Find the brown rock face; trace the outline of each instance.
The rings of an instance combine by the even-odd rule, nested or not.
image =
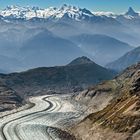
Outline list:
[[[85,140],[99,140],[97,139],[106,140],[112,140],[110,139],[117,140],[124,140],[129,139],[140,140],[140,62],[139,64],[132,66],[128,68],[120,75],[113,80],[99,85],[89,90],[84,97],[90,96],[90,100],[94,101],[93,98],[95,95],[95,93],[100,95],[105,92],[109,97],[110,93],[113,97],[101,110],[95,111],[89,115],[82,121],[77,125],[72,128],[72,132],[79,138]],[[91,93],[92,92],[94,96],[91,96]],[[104,102],[103,99],[102,102]],[[82,95],[77,95],[80,96]],[[83,134],[81,133],[84,132]]]
[[[135,94],[136,93],[140,91],[140,70],[138,70],[135,75],[132,83],[132,87],[131,92]]]
[[[16,92],[10,88],[9,88],[1,83],[0,84],[0,112],[13,109],[14,108],[19,107],[22,103],[22,99],[18,96]]]

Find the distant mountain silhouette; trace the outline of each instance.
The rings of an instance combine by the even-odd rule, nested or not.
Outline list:
[[[129,66],[130,66],[137,63],[138,62],[140,62],[140,47],[138,47],[136,48],[131,51],[127,53],[117,60],[106,65],[106,67],[117,71],[121,71],[128,67]]]

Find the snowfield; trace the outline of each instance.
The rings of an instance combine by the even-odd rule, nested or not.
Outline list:
[[[82,115],[78,109],[68,100],[65,99],[68,97],[63,97],[64,95],[63,96],[55,95],[51,96],[47,95],[45,96],[33,97],[29,99],[30,103],[30,104],[24,106],[16,111],[6,112],[7,113],[1,115],[0,118],[0,140],[48,140],[60,140],[66,138],[74,140],[74,137],[69,134],[65,131],[64,131],[66,126],[70,125],[76,121],[78,121]]]

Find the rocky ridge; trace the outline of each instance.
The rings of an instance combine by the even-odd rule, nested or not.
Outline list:
[[[94,112],[95,113],[90,113],[86,118],[74,127],[72,128],[72,132],[79,138],[86,140],[93,140],[93,136],[95,140],[99,139],[104,140],[108,139],[109,140],[113,139],[116,140],[126,140],[131,139],[138,140],[140,135],[140,87],[139,89],[140,83],[140,63],[127,68],[127,69],[120,75],[114,79],[114,80],[103,83],[90,89],[85,93],[80,94],[75,98],[82,102],[83,97],[88,98],[88,103],[90,99],[90,107],[92,108],[92,112]],[[98,97],[102,98],[102,95],[104,95],[104,91],[107,94],[109,99],[104,100],[105,98],[102,99],[102,104],[100,104],[100,108],[96,109],[94,108],[96,107],[95,100]]]

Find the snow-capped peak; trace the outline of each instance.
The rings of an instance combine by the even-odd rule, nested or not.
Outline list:
[[[129,7],[128,11],[124,14],[126,15],[135,17],[140,15],[138,14],[140,13],[135,12],[132,7]]]
[[[4,16],[2,17],[7,17],[22,18],[29,19],[35,17],[43,18],[45,14],[46,9],[42,9],[38,7],[33,6],[33,7],[28,6],[24,7],[23,7],[16,5],[10,5],[12,6],[7,6],[4,10],[0,11],[0,15]],[[51,8],[48,9],[51,10]]]
[[[93,12],[94,15],[99,16],[105,16],[114,18],[118,15],[114,14],[116,13],[110,12],[98,11],[100,12]]]
[[[4,11],[11,10],[22,10],[20,11],[25,10],[40,10],[41,8],[36,6],[30,7],[32,6],[21,7],[23,6],[15,5],[9,5],[2,11],[6,10]]]
[[[51,15],[56,18],[61,18],[65,16],[66,15],[70,18],[72,19],[79,20],[85,17],[86,16],[93,16],[93,15],[90,11],[86,9],[82,9],[78,7],[73,6],[64,4],[63,6],[59,8],[55,11],[54,15]]]
[[[65,4],[58,8],[54,7],[45,8],[45,9],[39,7],[31,6],[33,7],[29,6],[24,7],[16,5],[7,6],[5,9],[0,11],[0,16],[6,17],[6,21],[8,17],[9,18],[19,18],[28,19],[26,20],[33,18],[38,18],[53,19],[58,20],[64,18],[69,18],[77,21],[86,20],[86,19],[89,20],[91,16],[92,19],[93,19],[92,17],[101,17],[101,18],[105,16],[110,18],[116,18],[120,16],[125,17],[123,18],[131,19],[139,17],[139,13],[135,12],[130,6],[129,10],[124,14],[120,15],[115,14],[111,12],[92,12],[87,9],[83,8],[83,9],[78,7]]]
[[[121,18],[122,19],[123,18],[124,19],[133,21],[134,19],[138,19],[138,21],[140,17],[140,13],[139,12],[135,12],[132,7],[129,7],[128,11],[127,12],[120,15],[118,15],[119,20]]]
[[[86,9],[82,9],[78,7],[73,6],[64,4],[63,6],[59,8],[51,7],[44,9],[42,9],[38,7],[29,7],[31,6],[23,7],[15,5],[7,6],[7,8],[1,11],[0,10],[0,15],[2,15],[4,17],[10,17],[21,18],[30,19],[34,17],[43,18],[47,18],[52,17],[57,19],[61,18],[66,15],[71,18],[73,19],[73,18],[77,20],[80,20],[82,17],[87,16],[93,16],[93,15],[90,11]]]

